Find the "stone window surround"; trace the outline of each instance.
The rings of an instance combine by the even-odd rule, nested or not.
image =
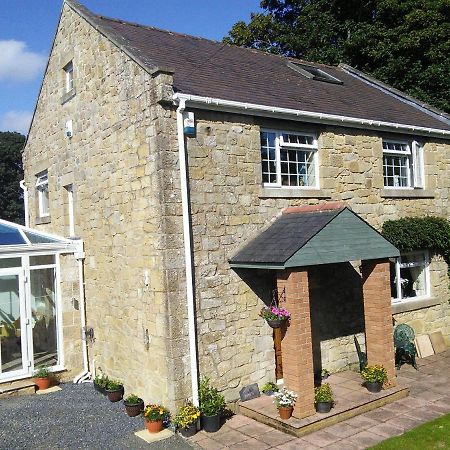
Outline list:
[[[60,58],[59,64],[62,69],[62,73],[63,93],[60,100],[61,106],[67,102],[71,99],[76,95],[75,82],[75,73],[74,54],[72,49],[64,55],[64,56]],[[72,65],[72,88],[67,90],[67,73],[66,68],[70,65]]]
[[[37,225],[50,223],[51,221],[50,210],[49,215],[45,216],[40,216],[39,211],[39,202],[38,191],[39,190],[35,189],[35,205],[36,205],[35,224]],[[50,165],[50,161],[47,159],[38,161],[35,165],[35,172],[34,177],[36,178],[44,172],[48,172],[47,173],[48,178],[50,174],[48,169]]]
[[[47,169],[36,174],[36,190],[37,208],[36,207],[37,214],[37,218],[42,220],[46,220],[50,217],[49,206],[50,202],[49,201],[48,189],[49,189],[48,173]]]

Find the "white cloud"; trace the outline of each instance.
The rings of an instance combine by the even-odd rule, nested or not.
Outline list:
[[[0,117],[0,131],[15,131],[19,132],[23,134],[27,134],[32,117],[32,113],[27,111],[9,111]]]
[[[42,55],[27,50],[27,46],[25,42],[13,40],[0,40],[0,80],[21,81],[27,81],[32,79],[41,74],[46,62],[46,57]]]

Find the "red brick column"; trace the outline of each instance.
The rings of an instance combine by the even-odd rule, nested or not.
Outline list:
[[[281,344],[283,363],[283,377],[286,388],[295,392],[298,396],[293,415],[298,418],[303,418],[314,414],[314,381],[310,313],[308,277],[307,269],[298,270],[284,270],[277,273],[277,285],[279,296],[285,288],[285,302],[280,304],[291,312],[291,320]]]
[[[366,347],[366,351],[368,359],[368,365],[381,364],[387,369],[388,376],[388,380],[384,387],[391,387],[396,385],[395,359],[394,350],[390,282],[390,269],[389,262],[385,260],[369,260],[362,263],[365,327]]]

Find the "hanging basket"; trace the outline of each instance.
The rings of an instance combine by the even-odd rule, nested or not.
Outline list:
[[[267,323],[271,328],[275,329],[276,328],[280,328],[285,324],[286,320],[284,319],[277,319],[273,320],[266,320]]]

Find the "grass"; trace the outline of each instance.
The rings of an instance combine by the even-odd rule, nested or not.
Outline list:
[[[374,450],[425,450],[450,449],[450,414],[419,426],[399,436],[386,440],[371,448]]]

